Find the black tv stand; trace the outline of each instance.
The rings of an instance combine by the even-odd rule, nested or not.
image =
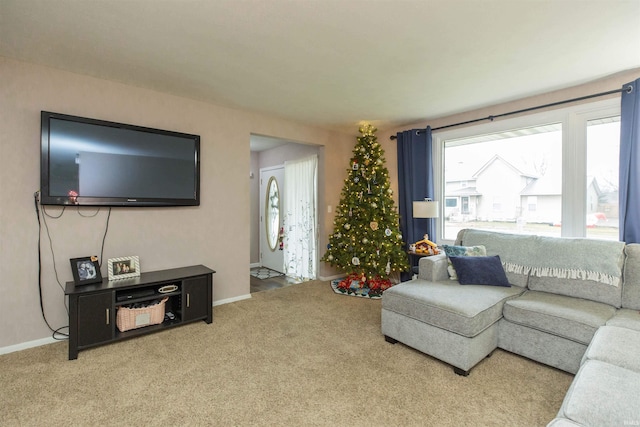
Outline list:
[[[208,324],[212,323],[213,317],[212,300],[214,271],[202,265],[194,266],[142,273],[139,277],[110,281],[104,279],[101,283],[76,286],[74,282],[66,282],[65,294],[69,297],[69,360],[77,359],[79,350],[151,333],[202,319]],[[173,319],[166,319],[163,323],[121,332],[116,326],[116,310],[122,305],[158,299],[160,297],[168,297],[164,311],[173,313]],[[177,285],[177,290],[166,293],[159,293],[158,289],[167,285]]]

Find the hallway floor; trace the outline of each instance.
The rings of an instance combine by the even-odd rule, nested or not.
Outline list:
[[[302,281],[282,275],[282,276],[265,279],[259,279],[255,277],[250,275],[250,291],[251,293],[284,287],[296,284],[302,283]]]

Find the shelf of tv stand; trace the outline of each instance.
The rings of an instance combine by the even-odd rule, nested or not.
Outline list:
[[[160,324],[146,326],[141,328],[133,329],[127,331],[121,332],[116,327],[115,334],[115,340],[125,339],[147,334],[161,330],[167,329],[172,327],[179,326],[183,324],[182,320],[177,318],[173,320],[166,320]]]
[[[159,299],[166,297],[180,296],[182,294],[181,290],[179,290],[169,293],[161,293],[157,292],[152,295],[136,298],[119,301],[116,300],[115,305],[116,307],[123,306],[140,302],[145,302],[150,300]]]
[[[155,332],[200,320],[211,323],[213,319],[212,299],[213,289],[213,275],[215,271],[201,265],[142,273],[139,277],[112,281],[104,279],[101,283],[77,286],[72,282],[66,282],[65,294],[69,297],[69,360],[76,359],[80,350]],[[121,332],[116,326],[116,312],[121,306],[164,298],[168,298],[165,309],[174,313],[175,319],[164,321],[160,324],[146,326]],[[133,295],[142,290],[154,290],[153,294],[118,300],[118,296]],[[178,290],[167,293],[161,293],[157,291],[160,287],[174,284],[178,286]]]

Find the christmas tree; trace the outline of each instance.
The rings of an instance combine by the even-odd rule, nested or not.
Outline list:
[[[406,271],[408,267],[407,253],[403,249],[402,235],[399,230],[399,216],[392,197],[388,171],[385,165],[384,152],[375,135],[376,129],[370,125],[360,127],[359,132],[363,135],[358,137],[345,181],[334,221],[334,231],[329,240],[328,249],[322,260],[341,269],[349,275],[338,284],[338,289],[348,294],[355,286],[368,289],[368,296],[376,296],[392,285],[390,275],[395,272]]]

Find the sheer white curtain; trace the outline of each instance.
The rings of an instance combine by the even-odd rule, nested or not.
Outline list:
[[[317,226],[316,211],[317,189],[317,155],[285,162],[284,197],[285,214],[284,219],[284,253],[285,275],[304,280],[316,279],[317,251]]]

